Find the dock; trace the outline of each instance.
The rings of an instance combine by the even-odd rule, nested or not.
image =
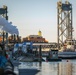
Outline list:
[[[36,75],[39,71],[40,70],[34,69],[19,69],[19,75]]]

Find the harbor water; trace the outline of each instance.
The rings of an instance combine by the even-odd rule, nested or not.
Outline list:
[[[19,75],[76,75],[76,60],[63,60],[59,62],[51,62],[45,61],[47,62],[20,62],[21,64],[20,65],[15,67],[15,73]]]

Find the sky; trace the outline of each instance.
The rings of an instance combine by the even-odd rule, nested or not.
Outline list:
[[[39,30],[41,30],[42,34],[43,37],[50,42],[57,42],[57,2],[60,0],[0,0],[0,8],[2,8],[4,4],[5,5],[8,7],[8,20],[10,23],[11,21],[13,25],[17,26],[17,27],[19,31],[19,37],[20,35],[23,39],[23,37],[27,37],[29,35],[37,35]],[[76,29],[75,31],[76,27],[76,16],[75,18],[76,14],[76,1],[74,0],[70,0],[68,1],[72,4],[73,10],[73,26],[74,30],[73,35],[75,39],[76,37]],[[65,0],[62,0],[63,4]]]

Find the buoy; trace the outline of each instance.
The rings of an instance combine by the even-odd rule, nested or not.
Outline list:
[[[48,60],[45,61],[48,62]]]
[[[69,62],[69,60],[66,61]]]

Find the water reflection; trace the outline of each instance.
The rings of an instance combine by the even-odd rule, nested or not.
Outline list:
[[[76,63],[70,62],[62,63],[64,62],[60,63],[59,62],[58,69],[58,75],[76,75]]]
[[[64,61],[60,62],[22,62],[21,66],[20,64],[18,68],[21,69],[29,69],[27,68],[31,69],[35,69],[33,68],[40,70],[36,75],[76,75],[76,64],[73,60],[73,63],[72,61],[66,62],[68,61]]]
[[[60,63],[58,67],[58,71],[59,73],[57,74],[62,75],[72,75],[72,63]]]

